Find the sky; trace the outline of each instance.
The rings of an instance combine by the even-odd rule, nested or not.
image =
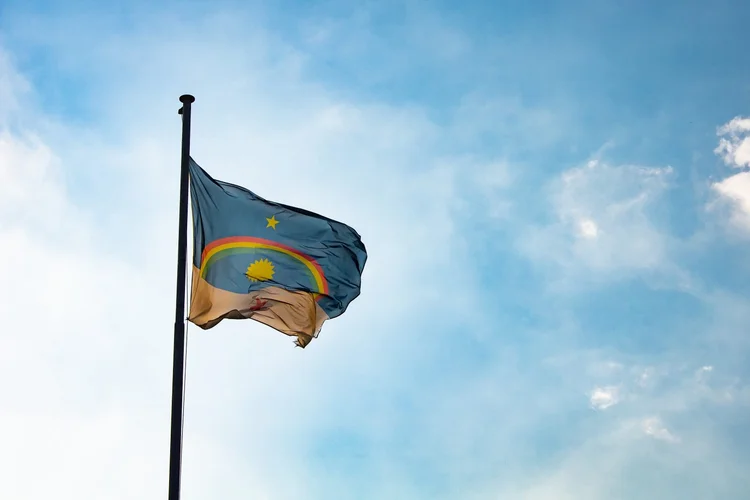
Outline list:
[[[262,197],[321,213],[356,228],[369,251],[360,296],[303,351],[291,339],[253,321],[226,321],[208,332],[188,325],[182,489],[184,500],[217,499],[459,499],[463,500],[740,499],[750,487],[750,260],[750,67],[746,63],[750,3],[739,1],[592,1],[302,1],[122,2],[5,0],[0,7],[0,257],[5,264],[0,296],[0,497],[11,499],[164,499],[167,493],[180,138],[179,95],[193,93],[192,157],[213,177],[245,186]]]

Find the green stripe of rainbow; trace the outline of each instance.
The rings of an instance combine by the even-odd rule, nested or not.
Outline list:
[[[202,253],[200,275],[204,279],[208,270],[217,257],[226,252],[230,252],[247,248],[250,249],[261,249],[277,251],[292,257],[304,264],[314,278],[317,288],[317,293],[327,295],[329,290],[327,281],[323,271],[319,264],[313,259],[305,254],[289,246],[270,240],[260,238],[239,236],[218,239],[212,242],[205,247]]]

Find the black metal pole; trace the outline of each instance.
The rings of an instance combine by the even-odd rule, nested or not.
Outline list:
[[[185,341],[185,301],[186,279],[188,204],[189,174],[191,106],[195,99],[192,95],[183,95],[179,98],[183,105],[180,111],[182,118],[182,141],[179,210],[178,252],[177,263],[176,305],[174,333],[173,370],[171,421],[170,463],[169,476],[169,500],[180,500],[181,460],[183,408]]]

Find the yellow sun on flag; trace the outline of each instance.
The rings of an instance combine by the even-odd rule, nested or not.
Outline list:
[[[246,272],[247,278],[254,282],[261,281],[266,281],[272,279],[274,272],[274,265],[267,259],[260,259],[250,264]]]

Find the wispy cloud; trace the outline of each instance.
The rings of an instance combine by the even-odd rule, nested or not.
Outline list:
[[[643,431],[645,434],[656,439],[672,443],[677,443],[680,441],[678,437],[674,436],[669,429],[665,427],[660,418],[656,417],[649,417],[644,419],[641,423]]]
[[[622,280],[632,276],[657,277],[672,282],[671,286],[682,287],[690,285],[688,275],[672,263],[669,254],[673,242],[670,235],[656,224],[652,215],[664,201],[674,175],[672,167],[649,167],[630,165],[612,165],[599,160],[590,160],[584,165],[567,170],[541,188],[548,194],[553,221],[545,225],[531,225],[525,229],[518,241],[518,249],[549,271],[557,286],[580,288],[606,280]]]

